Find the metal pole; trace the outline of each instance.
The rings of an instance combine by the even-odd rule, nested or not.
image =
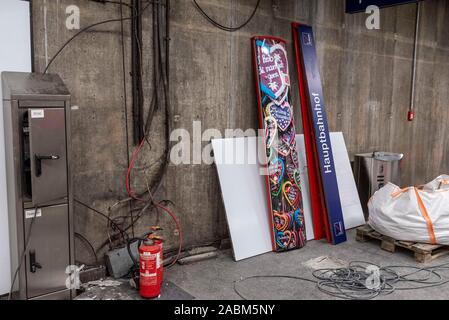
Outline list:
[[[414,112],[415,108],[416,82],[417,64],[419,40],[420,23],[421,17],[421,4],[419,1],[417,4],[416,14],[415,31],[414,46],[413,53],[412,76],[411,82],[410,103],[410,107],[408,113],[408,120],[413,122],[415,114]]]

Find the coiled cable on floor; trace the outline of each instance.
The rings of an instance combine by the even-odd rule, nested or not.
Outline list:
[[[441,271],[449,271],[449,263],[442,264],[428,267],[420,267],[400,265],[395,265],[382,267],[368,262],[360,261],[354,261],[349,263],[347,267],[337,268],[319,269],[312,272],[313,278],[300,277],[289,275],[260,275],[243,278],[234,282],[234,290],[243,300],[249,299],[238,290],[238,286],[251,279],[289,279],[309,282],[315,284],[318,290],[332,297],[349,300],[370,300],[382,296],[389,295],[397,291],[417,290],[442,286],[449,283],[449,276],[444,276]]]

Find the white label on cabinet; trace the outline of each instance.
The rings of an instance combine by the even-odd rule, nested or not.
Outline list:
[[[44,118],[44,109],[34,109],[32,110],[31,111],[31,118]]]

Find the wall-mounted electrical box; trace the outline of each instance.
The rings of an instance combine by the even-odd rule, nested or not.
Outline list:
[[[70,94],[59,76],[51,74],[4,72],[2,76],[7,183],[12,278],[14,282],[14,298],[25,299],[70,299],[74,293],[73,289],[67,288],[66,283],[69,276],[66,272],[69,266],[74,265],[74,256],[72,194],[70,171]]]

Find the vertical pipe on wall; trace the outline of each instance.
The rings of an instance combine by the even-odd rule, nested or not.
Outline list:
[[[421,4],[419,1],[416,6],[417,6],[416,11],[415,31],[414,46],[413,52],[412,73],[411,85],[410,98],[410,105],[408,113],[408,121],[413,121],[415,116],[415,101],[416,89],[415,91],[416,84],[417,62],[419,36],[421,12]]]

